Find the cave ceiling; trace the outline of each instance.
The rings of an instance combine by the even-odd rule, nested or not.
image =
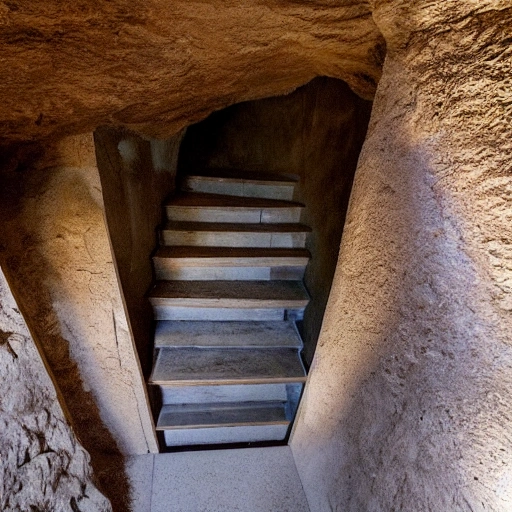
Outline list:
[[[316,76],[329,76],[344,80],[361,97],[371,100],[380,76],[385,49],[384,41],[374,22],[367,2],[318,0],[313,1],[259,0],[225,1],[116,0],[97,2],[91,0],[61,1],[11,0],[0,4],[0,146],[23,141],[42,141],[70,134],[90,131],[100,125],[122,126],[150,137],[168,137],[184,126],[202,119],[212,112],[238,102],[288,93]]]

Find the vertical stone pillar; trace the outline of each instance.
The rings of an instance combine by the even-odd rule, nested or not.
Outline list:
[[[388,42],[388,53],[375,101],[367,138],[360,158],[332,290],[320,339],[291,445],[312,511],[381,511],[509,510],[512,505],[512,156],[512,9],[509,1],[419,1],[392,0],[375,2],[374,18]]]

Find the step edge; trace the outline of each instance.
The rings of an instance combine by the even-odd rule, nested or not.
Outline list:
[[[299,223],[222,223],[218,222],[210,223],[206,222],[170,221],[161,226],[160,231],[208,232],[229,233],[255,233],[259,234],[280,233],[308,233],[312,232],[312,228],[306,225]],[[219,229],[211,230],[212,224],[214,224],[218,227],[223,227],[226,229]],[[256,227],[260,228],[252,231],[250,227]],[[242,230],[235,228],[246,227]],[[187,229],[187,225],[193,226]]]
[[[237,178],[232,177],[212,176],[205,176],[194,174],[186,175],[183,181],[184,185],[187,185],[189,180],[209,181],[219,183],[228,182],[226,183],[243,184],[259,185],[273,187],[271,186],[286,187],[295,187],[300,182],[297,180],[285,179],[273,180],[269,180],[250,178],[245,178],[241,177]]]
[[[204,428],[222,428],[239,427],[243,427],[262,426],[260,427],[269,426],[277,426],[279,425],[286,426],[290,424],[290,420],[281,420],[283,421],[278,421],[270,422],[272,421],[262,422],[241,422],[237,423],[233,422],[229,423],[205,424],[194,424],[179,426],[157,426],[154,428],[158,431],[171,430],[190,430]]]
[[[152,380],[151,375],[147,383],[151,385],[183,387],[188,386],[218,386],[225,385],[248,384],[290,384],[294,383],[299,384],[304,384],[307,380],[307,374],[290,377],[282,377],[278,378],[274,377],[262,378],[237,378],[227,379],[225,378],[216,380],[214,379],[201,380],[198,378],[192,379],[174,380],[170,379],[162,380]]]

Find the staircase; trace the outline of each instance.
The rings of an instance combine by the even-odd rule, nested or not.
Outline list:
[[[297,180],[287,176],[215,171],[185,177],[181,192],[165,204],[167,223],[161,231],[161,244],[153,259],[156,282],[149,295],[156,321],[154,365],[149,383],[160,388],[161,404],[157,425],[167,447],[281,441],[285,439],[295,414],[306,375],[300,356],[302,343],[294,322],[301,318],[309,298],[302,282],[304,271],[310,256],[304,246],[309,227],[299,224],[302,205],[292,200]]]

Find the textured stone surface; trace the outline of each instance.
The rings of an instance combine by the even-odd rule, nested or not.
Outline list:
[[[0,509],[6,512],[31,512],[35,510],[53,510],[61,512],[106,512],[112,510],[109,502],[94,485],[89,455],[76,439],[65,417],[52,382],[0,269],[0,475]]]
[[[293,450],[312,510],[376,511],[508,511],[512,505],[512,352],[511,279],[512,269],[511,136],[512,9],[509,2],[404,2],[398,0],[377,2],[374,18],[388,40],[389,51],[375,101],[368,134],[359,163],[336,274],[313,368],[292,444]]]
[[[91,131],[100,124],[123,125],[150,135],[169,136],[187,124],[199,120],[212,111],[240,101],[286,93],[320,74],[344,79],[358,93],[367,98],[372,97],[380,74],[384,50],[382,39],[372,19],[367,2],[321,0],[305,2],[268,0],[260,2],[245,0],[238,2],[213,1],[117,0],[101,3],[85,0],[64,4],[58,0],[35,2],[31,0],[13,0],[0,3],[0,44],[2,51],[0,66],[0,139],[33,140],[55,135]]]
[[[0,260],[28,325],[47,359],[65,401],[78,436],[91,455],[91,461],[103,490],[108,494],[117,510],[125,510],[128,498],[127,481],[123,468],[122,454],[143,454],[156,449],[143,380],[138,365],[115,273],[104,217],[98,170],[89,159],[93,143],[90,137],[64,140],[52,153],[49,147],[46,159],[37,160],[23,172],[5,172],[2,176],[0,211]]]

